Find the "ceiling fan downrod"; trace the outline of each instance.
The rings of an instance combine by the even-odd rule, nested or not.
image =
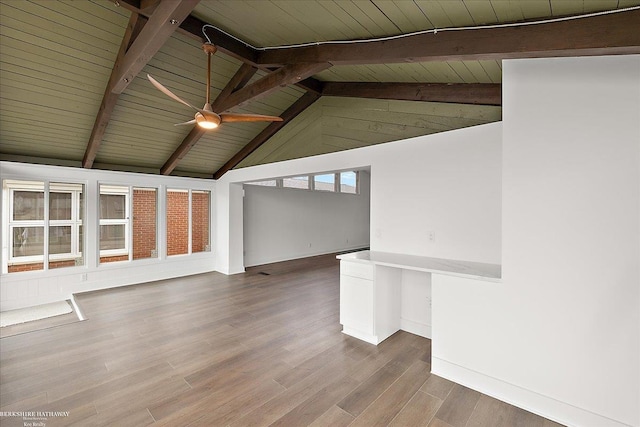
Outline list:
[[[217,50],[216,46],[211,43],[204,43],[202,46],[203,50],[207,55],[207,61],[208,59],[207,68],[207,75],[206,96],[206,104],[210,104],[210,86],[211,64],[211,57]]]

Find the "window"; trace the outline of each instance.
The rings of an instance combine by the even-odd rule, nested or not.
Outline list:
[[[359,192],[358,183],[358,179],[359,175],[357,171],[347,171],[340,173],[340,192],[345,193],[357,194]]]
[[[167,256],[210,251],[210,244],[209,240],[210,228],[210,191],[173,189],[167,189]]]
[[[105,263],[152,258],[157,258],[157,189],[101,184],[100,189],[100,228],[99,232],[100,252],[100,262]]]
[[[304,175],[292,177],[271,179],[269,180],[249,182],[244,184],[248,185],[278,187],[313,190],[317,191],[338,192],[348,194],[359,194],[359,171],[345,171],[339,172],[323,173],[315,175]]]
[[[336,175],[332,173],[333,174],[314,175],[314,189],[321,191],[328,191],[332,192],[336,191],[335,186],[336,179]]]
[[[100,184],[100,201],[99,234],[100,262],[104,263],[129,260],[129,219],[128,214],[129,192],[129,187]]]
[[[192,253],[202,252],[206,252],[210,250],[209,238],[210,220],[209,205],[210,207],[210,192],[206,191],[194,191],[192,193],[192,219],[191,223],[192,247]]]
[[[283,178],[283,187],[290,188],[309,189],[309,176],[296,176],[298,177]]]
[[[50,269],[84,264],[83,259],[83,239],[84,193],[83,185],[59,183],[51,183],[49,193],[49,259],[48,264]]]
[[[157,257],[157,190],[154,188],[133,188],[133,260]]]
[[[158,236],[159,195],[158,188],[149,188],[109,183],[97,183],[97,193],[90,198],[97,201],[97,210],[90,234],[86,231],[86,185],[75,183],[2,179],[2,230],[0,236],[4,250],[1,262],[2,273],[55,269],[86,264],[84,250],[86,246],[85,235],[89,234],[99,250],[99,264],[158,258],[159,241],[166,236]],[[171,189],[167,191],[167,210],[161,214],[167,216],[167,251],[168,255],[187,254],[211,251],[211,192],[203,190]]]
[[[264,180],[266,181],[261,181],[251,182],[245,183],[248,185],[264,186],[273,187],[277,187],[278,185],[278,180]]]
[[[167,256],[184,254],[188,254],[189,232],[189,194],[188,190],[179,190],[169,189],[167,192]]]
[[[82,225],[84,206],[83,196],[85,187],[81,184],[61,183],[50,183],[31,181],[4,180],[3,188],[8,209],[7,231],[9,252],[8,260],[3,266],[3,271],[10,272],[41,270],[45,269],[44,259],[47,258],[47,269],[59,268],[84,264],[82,253],[82,244],[83,240]]]

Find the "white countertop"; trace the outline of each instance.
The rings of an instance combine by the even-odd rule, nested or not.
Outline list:
[[[378,265],[450,275],[474,279],[478,279],[499,282],[501,278],[501,265],[436,258],[403,254],[380,252],[367,250],[339,255],[336,257],[341,260],[354,262],[371,263]]]

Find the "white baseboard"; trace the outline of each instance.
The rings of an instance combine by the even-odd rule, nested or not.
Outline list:
[[[423,337],[431,339],[432,337],[432,330],[431,325],[425,324],[402,318],[400,320],[400,329],[407,332]]]
[[[317,250],[292,254],[279,255],[274,257],[271,256],[258,259],[245,258],[245,268],[249,267],[293,260],[306,258],[330,254],[360,250],[363,248],[368,247],[368,243],[367,243],[357,245],[348,247],[328,248]]]
[[[439,376],[515,406],[570,427],[630,427],[630,425],[606,417],[515,385],[463,367],[436,357],[432,356],[431,372]]]
[[[342,333],[353,337],[374,345],[377,345],[382,341],[375,335],[363,333],[357,330],[346,327],[343,327]]]

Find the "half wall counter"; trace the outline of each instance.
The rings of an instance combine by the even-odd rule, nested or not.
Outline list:
[[[340,322],[343,326],[343,333],[376,345],[400,329],[427,338],[431,338],[431,280],[432,274],[442,274],[489,282],[501,282],[501,269],[500,265],[373,251],[368,250],[339,255],[340,263]]]

